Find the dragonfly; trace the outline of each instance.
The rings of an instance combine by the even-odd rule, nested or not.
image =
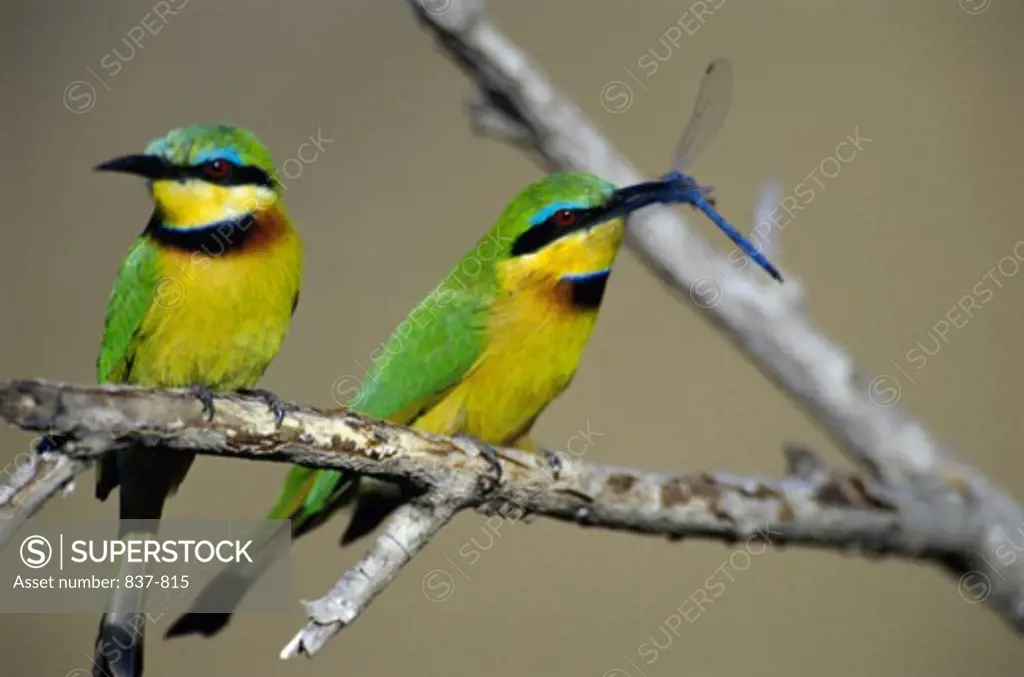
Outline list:
[[[670,201],[689,204],[702,212],[725,233],[745,254],[756,262],[778,282],[783,281],[780,273],[754,245],[717,212],[715,200],[711,196],[712,188],[701,186],[684,171],[721,128],[730,109],[732,100],[732,66],[728,58],[720,57],[709,63],[700,85],[692,114],[679,140],[674,157],[673,169],[659,180],[669,187]]]

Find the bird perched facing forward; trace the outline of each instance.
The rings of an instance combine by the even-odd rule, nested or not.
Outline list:
[[[392,334],[359,392],[349,402],[350,409],[435,434],[472,436],[486,443],[538,451],[528,435],[539,415],[569,385],[593,329],[611,270],[623,240],[626,216],[635,209],[670,199],[671,186],[660,181],[620,189],[595,175],[555,174],[526,187],[506,208],[492,228]],[[354,514],[341,543],[346,544],[369,532],[406,499],[397,487],[335,471],[321,471],[293,466],[267,519],[290,519],[295,538],[316,527],[340,507],[354,502]],[[204,594],[243,594],[265,568],[257,565],[236,566],[223,571]],[[167,636],[199,633],[212,636],[229,621],[229,614],[190,613],[177,620]]]
[[[150,143],[143,154],[124,156],[99,165],[97,170],[129,173],[146,179],[155,207],[151,218],[123,261],[107,306],[104,331],[97,364],[99,383],[123,383],[154,387],[192,387],[212,415],[211,390],[246,390],[258,381],[278,351],[291,324],[300,289],[304,256],[302,243],[283,206],[270,152],[251,132],[231,125],[181,127]],[[119,539],[130,540],[155,531],[167,497],[177,489],[195,457],[191,452],[136,453],[130,450],[118,451],[100,461],[95,495],[103,501],[119,485]],[[96,676],[135,677],[142,674],[143,600],[141,589],[116,589],[100,622],[94,658]],[[247,391],[263,396],[281,418],[283,406],[263,391]]]

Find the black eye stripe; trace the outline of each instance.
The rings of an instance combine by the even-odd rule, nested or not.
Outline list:
[[[532,227],[517,238],[513,244],[509,254],[514,257],[533,253],[564,236],[589,227],[593,224],[599,222],[603,209],[599,208],[579,209],[559,210],[544,221]],[[563,225],[564,221],[559,219],[559,212],[571,212],[574,216],[569,225]]]
[[[258,167],[247,165],[241,166],[221,159],[227,165],[227,169],[221,177],[212,176],[206,172],[203,165],[186,167],[181,170],[182,176],[186,178],[192,178],[223,186],[258,185],[269,187],[273,187],[272,177]]]

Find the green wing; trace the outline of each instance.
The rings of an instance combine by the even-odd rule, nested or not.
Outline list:
[[[450,387],[458,383],[480,355],[484,341],[489,300],[465,293],[438,289],[418,305],[395,330],[374,358],[373,367],[360,392],[349,402],[349,406],[359,412],[372,417],[389,419],[397,423],[408,423],[422,411],[434,405]]]
[[[118,276],[108,301],[105,319],[104,331],[97,362],[97,377],[99,383],[121,383],[130,382],[135,349],[139,338],[138,331],[153,300],[157,280],[156,249],[147,239],[139,238],[133,245],[118,272]],[[115,457],[99,461],[97,472],[96,497],[103,501],[120,481]]]
[[[402,424],[409,423],[440,400],[449,389],[460,381],[479,356],[485,339],[485,326],[490,300],[488,295],[456,291],[442,284],[412,311],[396,329],[374,358],[373,367],[362,388],[348,403],[351,408],[366,415]],[[297,535],[315,526],[355,494],[356,483],[339,471],[321,471],[295,466],[290,472],[278,500],[268,519],[281,519],[291,516]]]
[[[97,362],[97,374],[99,383],[116,383],[131,382],[131,368],[138,339],[137,332],[153,301],[157,279],[156,250],[152,243],[140,237],[134,244],[119,269],[117,278],[107,304],[103,337]]]

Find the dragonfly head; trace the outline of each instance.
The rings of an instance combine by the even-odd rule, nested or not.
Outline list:
[[[682,203],[687,203],[695,207],[694,198],[699,196],[715,207],[718,201],[711,196],[712,188],[699,186],[693,178],[676,170],[671,170],[659,180],[671,188],[671,192],[675,197],[671,202]]]

